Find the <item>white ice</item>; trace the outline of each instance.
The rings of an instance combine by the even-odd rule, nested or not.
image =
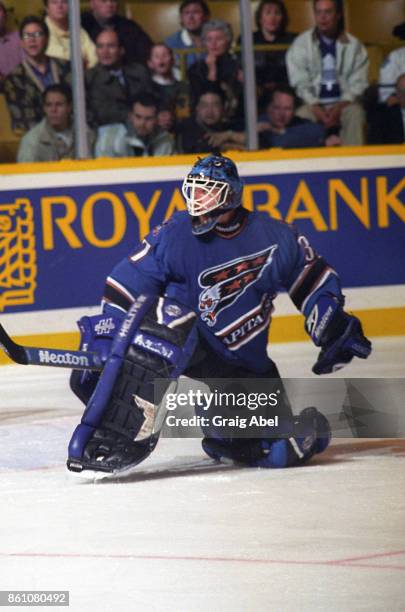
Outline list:
[[[122,482],[79,484],[65,472],[66,446],[83,409],[67,389],[67,371],[43,367],[7,366],[0,369],[0,590],[70,590],[70,610],[189,612],[208,610],[223,612],[379,611],[405,611],[405,440],[337,439],[326,452],[304,467],[285,470],[259,470],[216,465],[202,453],[198,439],[162,439],[153,455],[139,466],[137,473]],[[358,361],[334,377],[405,377],[405,338],[374,340],[374,355],[366,362]],[[284,376],[307,376],[317,351],[306,343],[274,346],[271,353]]]

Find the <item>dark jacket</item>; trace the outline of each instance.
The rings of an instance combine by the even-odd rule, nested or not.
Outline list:
[[[136,22],[119,15],[115,15],[104,24],[112,27],[117,31],[121,41],[125,50],[125,59],[127,63],[136,62],[146,64],[149,54],[150,49],[153,43],[149,35]],[[86,30],[94,42],[103,26],[98,22],[90,11],[84,11],[81,16],[82,27]]]
[[[213,132],[222,132],[231,129],[231,124],[223,122],[215,126],[208,128],[198,123],[194,117],[190,117],[180,123],[176,131],[177,135],[177,150],[181,153],[218,153],[218,149],[209,145],[205,136]]]
[[[42,95],[44,90],[42,83],[38,79],[27,61],[23,61],[8,75],[4,82],[4,92],[11,117],[13,130],[20,132],[26,132],[40,122],[44,116],[43,109]],[[49,58],[54,83],[66,83],[70,84],[70,63],[63,60],[53,58]]]
[[[224,92],[227,100],[228,114],[228,118],[239,118],[243,112],[243,87],[238,78],[240,67],[239,60],[230,53],[226,53],[217,59],[217,81],[208,81],[208,67],[205,60],[200,60],[191,65],[187,72],[187,76],[190,84],[190,88],[192,99],[192,105],[196,104],[200,95],[212,86],[221,88]]]
[[[320,124],[295,116],[283,134],[276,133],[269,130],[264,131],[259,134],[259,148],[264,149],[273,147],[282,148],[296,148],[319,147],[324,145],[325,135],[325,130]]]
[[[369,116],[369,125],[368,144],[403,144],[405,141],[405,135],[401,109],[399,105],[389,107],[384,104],[380,104]]]
[[[151,91],[152,86],[150,77],[146,68],[140,64],[133,63],[122,67],[125,81],[125,86],[106,68],[99,64],[87,71],[85,76],[86,84],[86,93],[88,117],[89,125],[96,126],[112,123],[124,123],[126,122],[132,99],[141,93],[147,91]]]
[[[288,83],[288,79],[285,56],[287,50],[269,50],[264,51],[254,50],[254,58],[256,77],[256,83],[258,87],[268,87],[272,88],[276,85],[284,83]],[[260,30],[253,32],[253,45],[260,45],[290,45],[296,36],[296,34],[290,32],[286,32],[277,36],[273,42],[267,41]],[[238,45],[241,45],[241,36],[238,40]]]

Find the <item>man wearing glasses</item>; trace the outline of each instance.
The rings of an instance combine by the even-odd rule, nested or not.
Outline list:
[[[23,61],[9,74],[4,83],[4,91],[12,121],[13,130],[23,134],[43,119],[42,94],[48,86],[58,83],[70,83],[70,63],[63,60],[47,57],[46,52],[49,36],[48,27],[43,20],[35,16],[27,16],[21,23],[19,30],[24,57]]]

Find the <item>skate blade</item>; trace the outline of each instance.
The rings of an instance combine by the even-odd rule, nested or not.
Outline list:
[[[135,464],[137,465],[130,466],[121,470],[115,470],[111,472],[107,472],[95,470],[87,469],[85,468],[81,471],[74,471],[67,469],[68,475],[73,482],[91,483],[103,481],[114,480],[133,474],[136,470],[139,464]]]

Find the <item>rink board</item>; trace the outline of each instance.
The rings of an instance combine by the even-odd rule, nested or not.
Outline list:
[[[168,158],[103,160],[3,166],[0,181],[0,319],[11,332],[34,342],[45,334],[52,335],[54,345],[77,342],[74,331],[74,320],[92,306],[96,312],[106,276],[120,259],[126,256],[151,229],[174,212],[186,208],[180,191],[182,179],[195,160],[194,156],[177,156]],[[339,271],[350,310],[360,313],[369,335],[390,335],[405,334],[405,245],[404,234],[405,212],[405,147],[368,147],[335,150],[283,151],[230,154],[237,162],[245,183],[244,204],[249,210],[258,210],[297,225],[315,248]],[[277,301],[272,333],[272,341],[293,341],[305,339],[301,316],[297,316],[285,296],[281,295]]]

